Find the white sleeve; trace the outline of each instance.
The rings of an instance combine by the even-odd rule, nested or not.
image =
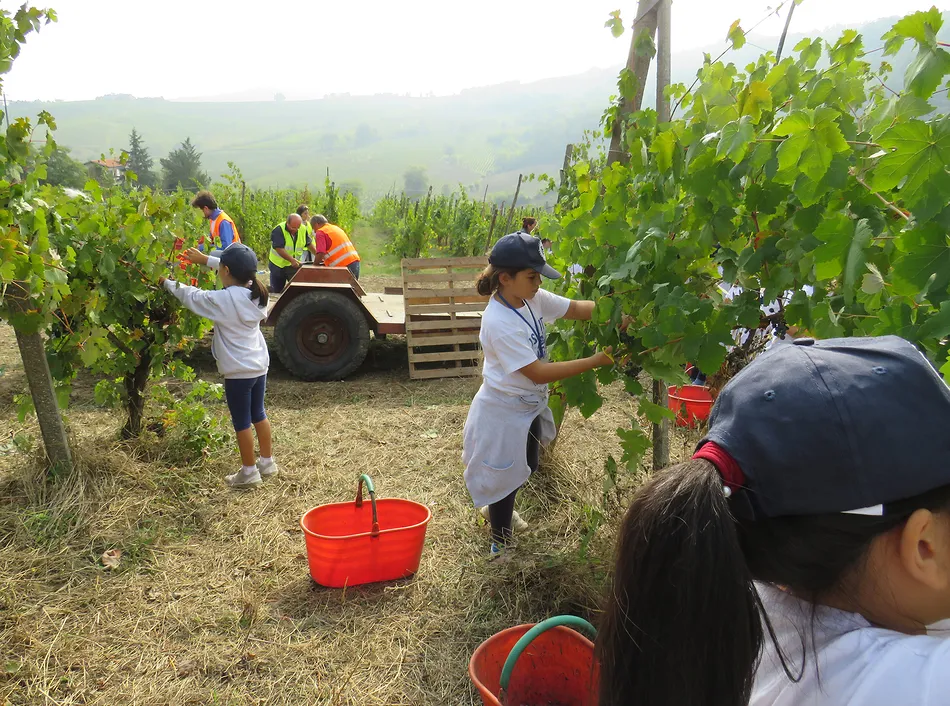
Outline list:
[[[164,287],[188,309],[198,315],[213,321],[224,320],[224,310],[221,305],[222,298],[228,297],[225,290],[206,291],[192,286],[182,284],[171,279],[165,279]]]
[[[220,258],[215,256],[209,256],[206,264],[209,268],[214,270],[218,270],[220,265]]]
[[[490,339],[490,344],[504,372],[509,375],[538,360],[537,352],[532,346],[527,336],[527,332],[515,331],[501,334]]]
[[[571,303],[570,299],[543,289],[540,289],[530,303],[534,311],[536,316],[543,318],[545,322],[551,322],[564,316],[567,312]]]

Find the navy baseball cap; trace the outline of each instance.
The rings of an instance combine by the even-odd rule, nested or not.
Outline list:
[[[233,243],[223,251],[220,257],[220,264],[228,267],[229,271],[237,278],[242,279],[246,276],[249,280],[256,275],[258,264],[258,260],[254,251],[249,247],[241,243]]]
[[[558,279],[562,276],[546,262],[543,245],[541,240],[527,233],[519,232],[506,235],[499,239],[493,247],[489,256],[489,263],[496,267],[528,269],[533,269],[545,277],[552,279]]]
[[[738,464],[740,481],[730,495],[730,505],[737,515],[753,519],[832,513],[846,513],[881,516],[891,504],[950,484],[950,388],[923,354],[912,343],[895,336],[822,340],[802,339],[779,345],[758,357],[724,386],[711,412],[708,435],[698,444],[698,457],[719,447]]]

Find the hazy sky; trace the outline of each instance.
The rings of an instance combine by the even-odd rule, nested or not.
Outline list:
[[[333,0],[50,0],[60,19],[31,37],[4,84],[9,99],[90,99],[110,92],[175,98],[229,94],[261,88],[284,92],[289,99],[336,93],[370,94],[381,92],[450,94],[469,87],[515,80],[525,82],[622,64],[626,55],[628,35],[615,40],[603,26],[610,12],[621,8],[626,26],[634,18],[636,0]],[[737,18],[746,29],[763,19],[780,0],[673,0],[673,50],[723,43],[728,27]],[[854,23],[923,8],[950,9],[950,0],[806,0],[796,8],[791,31],[806,32],[837,24]],[[758,32],[779,35],[784,19],[773,15]],[[21,1],[0,0],[1,7],[14,9]]]

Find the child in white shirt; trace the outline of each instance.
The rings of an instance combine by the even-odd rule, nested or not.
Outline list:
[[[260,485],[263,478],[276,474],[277,466],[273,459],[271,428],[264,409],[264,399],[269,361],[269,352],[259,325],[267,316],[268,293],[266,287],[257,277],[257,256],[247,245],[235,243],[222,252],[220,258],[206,255],[195,249],[188,250],[185,254],[190,261],[218,270],[223,289],[208,291],[181,284],[169,278],[161,277],[159,282],[189,310],[215,322],[212,350],[219,371],[224,378],[226,399],[236,434],[243,467],[238,473],[226,476],[225,480],[232,488],[248,488]],[[254,440],[255,431],[262,456],[255,461]]]
[[[477,281],[479,294],[492,295],[482,317],[480,341],[484,356],[483,382],[470,407],[463,434],[463,461],[466,465],[465,480],[476,507],[486,506],[492,529],[491,557],[498,556],[512,533],[512,523],[519,524],[514,512],[516,492],[538,466],[540,446],[553,440],[556,431],[552,415],[547,404],[549,382],[560,380],[612,363],[608,354],[601,351],[589,357],[572,361],[548,362],[546,351],[546,323],[559,318],[589,321],[594,307],[593,301],[574,301],[540,289],[541,275],[554,279],[562,276],[546,263],[541,241],[526,233],[520,232],[505,236],[496,243],[489,257],[490,264]]]

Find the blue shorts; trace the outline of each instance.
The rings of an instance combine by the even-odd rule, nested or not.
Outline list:
[[[264,400],[267,376],[266,374],[256,378],[240,379],[224,379],[225,396],[235,431],[240,432],[250,428],[252,424],[256,424],[265,420]]]

